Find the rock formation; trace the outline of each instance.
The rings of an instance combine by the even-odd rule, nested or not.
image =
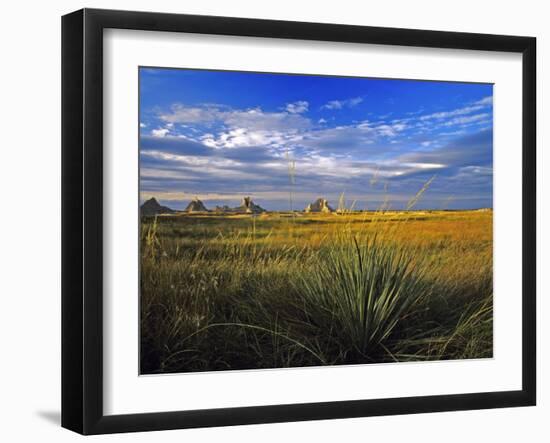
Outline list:
[[[327,200],[323,198],[318,198],[314,203],[308,204],[304,210],[304,212],[309,213],[330,213],[334,211],[334,209],[329,205]]]
[[[254,214],[263,213],[267,211],[252,201],[251,197],[247,196],[242,199],[240,206],[234,207],[232,208],[226,205],[220,206],[216,206],[214,210],[216,212],[225,213],[244,214],[242,213],[250,214]]]
[[[260,213],[265,212],[265,209],[264,209],[258,205],[255,204],[249,196],[245,197],[244,197],[239,207],[235,208],[235,212],[254,213]]]
[[[151,216],[161,214],[166,214],[173,213],[173,210],[165,206],[160,205],[156,199],[153,197],[148,200],[144,202],[140,208],[140,212],[142,216]]]
[[[187,206],[185,209],[185,212],[191,212],[189,213],[198,212],[208,212],[207,208],[204,205],[201,200],[198,199],[198,197],[195,197]]]

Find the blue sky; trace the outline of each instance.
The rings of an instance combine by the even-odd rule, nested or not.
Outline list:
[[[453,209],[492,207],[493,151],[493,122],[492,85],[444,82],[194,70],[140,68],[140,197],[142,201],[153,196],[169,207],[180,210],[196,195],[210,208],[219,205],[237,205],[243,196],[250,195],[254,201],[269,210],[289,210],[289,192],[293,193],[294,209],[302,209],[318,197],[326,197],[334,207],[343,191],[348,205],[354,200],[356,209],[379,209],[384,203],[395,209],[403,209],[428,180],[433,179],[416,208]],[[289,176],[289,162],[295,165],[293,183]]]

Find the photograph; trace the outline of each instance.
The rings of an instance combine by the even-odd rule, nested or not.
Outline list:
[[[493,84],[255,72],[221,71],[140,66],[139,71],[139,109],[140,315],[140,374],[287,368],[493,358]]]

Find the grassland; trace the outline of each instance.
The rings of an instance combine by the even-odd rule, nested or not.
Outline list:
[[[313,214],[269,213],[258,215],[181,214],[143,218],[141,229],[141,373],[156,373],[331,365],[492,357],[492,211],[383,211],[340,214]]]

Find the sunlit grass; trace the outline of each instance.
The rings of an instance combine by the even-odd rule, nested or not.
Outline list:
[[[254,217],[247,215],[180,215],[143,219],[141,231],[141,368],[144,373],[348,364],[492,357],[492,211],[392,211],[357,212],[342,210],[337,214],[271,213]]]

